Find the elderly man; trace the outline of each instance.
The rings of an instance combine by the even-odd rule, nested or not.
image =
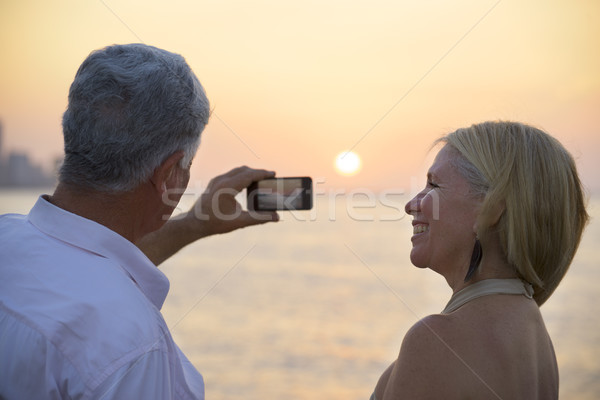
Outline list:
[[[155,266],[193,240],[209,235],[278,219],[275,213],[252,215],[241,211],[233,196],[253,181],[273,176],[272,172],[241,167],[214,179],[195,206],[195,211],[165,223],[188,183],[191,163],[199,144],[200,135],[209,119],[209,104],[202,86],[181,56],[146,45],[114,45],[92,53],[82,64],[70,89],[68,107],[63,118],[65,157],[57,188],[52,196],[41,196],[28,215],[3,215],[0,222],[0,399],[204,399],[204,380],[175,344],[160,312],[169,288],[169,281]],[[228,215],[232,218],[216,218],[215,207],[219,208],[217,215]]]

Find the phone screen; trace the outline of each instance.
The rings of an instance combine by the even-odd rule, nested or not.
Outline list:
[[[247,190],[248,202],[248,209],[258,211],[291,210],[308,210],[312,208],[312,179],[309,177],[287,177],[285,178],[271,178],[255,182],[249,186]]]

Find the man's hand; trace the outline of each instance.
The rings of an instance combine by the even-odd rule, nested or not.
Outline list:
[[[245,212],[235,198],[236,195],[253,182],[272,177],[276,174],[270,171],[255,169],[244,166],[232,170],[211,180],[207,188],[194,205],[188,212],[168,221],[162,228],[145,236],[135,244],[157,265],[170,257],[186,245],[206,236],[230,232],[237,229],[268,222],[275,222],[279,220],[277,212]]]
[[[263,170],[254,169],[244,166],[232,170],[211,180],[205,191],[194,205],[191,210],[182,217],[191,227],[196,229],[199,237],[203,237],[215,234],[226,233],[240,228],[280,220],[277,212],[270,212],[244,211],[235,198],[235,196],[253,182],[275,176],[274,172]]]

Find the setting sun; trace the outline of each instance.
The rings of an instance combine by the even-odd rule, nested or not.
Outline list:
[[[343,151],[336,156],[335,165],[336,169],[340,174],[345,175],[353,175],[357,173],[360,169],[361,165],[361,161],[358,155],[351,151]]]

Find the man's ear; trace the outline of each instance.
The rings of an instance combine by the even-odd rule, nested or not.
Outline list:
[[[150,179],[153,186],[158,193],[163,193],[169,188],[173,186],[172,180],[174,176],[177,165],[184,156],[184,151],[177,151],[170,156],[154,170],[154,172]]]

